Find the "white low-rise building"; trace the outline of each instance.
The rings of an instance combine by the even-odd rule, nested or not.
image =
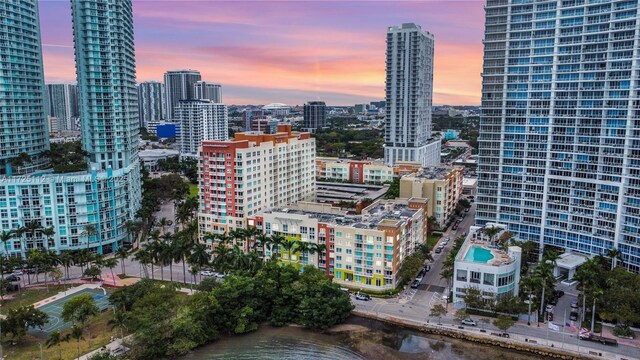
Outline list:
[[[462,303],[466,294],[466,289],[475,287],[479,289],[485,302],[494,301],[501,297],[510,295],[517,296],[519,290],[521,257],[522,249],[517,246],[509,246],[507,251],[502,250],[497,244],[500,240],[505,238],[504,234],[508,231],[505,225],[494,223],[488,223],[484,227],[472,226],[466,239],[456,256],[454,267],[453,282],[453,303]],[[496,227],[502,230],[490,238],[486,230],[492,227]]]

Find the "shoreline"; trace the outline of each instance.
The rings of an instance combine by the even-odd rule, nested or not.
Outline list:
[[[440,325],[419,323],[393,317],[389,316],[379,316],[356,310],[352,310],[352,316],[378,321],[388,324],[432,335],[437,335],[453,339],[466,341],[478,344],[527,353],[532,355],[536,355],[559,359],[602,359],[602,355],[598,356],[578,353],[569,350],[552,347],[505,338],[490,336],[488,332],[486,336],[481,333],[470,333],[470,331],[446,327]]]

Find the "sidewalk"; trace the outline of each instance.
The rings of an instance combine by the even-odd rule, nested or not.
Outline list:
[[[561,334],[553,333],[549,340],[534,336],[527,336],[509,332],[510,338],[505,338],[492,335],[492,332],[500,332],[497,330],[487,330],[481,333],[480,329],[465,327],[461,328],[457,325],[451,324],[436,324],[428,322],[422,322],[397,316],[388,315],[383,313],[355,309],[352,314],[365,317],[414,327],[446,330],[488,339],[505,343],[519,343],[524,346],[538,348],[541,350],[549,350],[549,348],[553,348],[559,352],[566,352],[583,358],[616,359],[620,360],[632,358],[627,356],[588,347],[581,344],[569,344],[554,340]],[[571,337],[568,333],[564,337]]]

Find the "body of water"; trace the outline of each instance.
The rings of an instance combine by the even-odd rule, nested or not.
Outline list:
[[[541,360],[541,357],[484,345],[438,336],[433,336],[372,320],[353,317],[347,322],[353,330],[332,334],[328,334],[306,330],[298,327],[287,327],[277,328],[262,326],[257,332],[224,338],[196,350],[183,358],[187,360],[268,360],[272,359],[285,360],[325,359],[338,360],[358,360],[362,359],[373,360],[408,359],[461,360]]]

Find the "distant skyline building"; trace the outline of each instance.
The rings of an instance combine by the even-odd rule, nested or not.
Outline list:
[[[432,137],[431,109],[432,105],[433,81],[434,37],[431,33],[422,30],[420,26],[412,23],[406,23],[399,26],[388,27],[387,37],[386,66],[386,93],[385,144],[384,155],[386,164],[393,165],[397,161],[419,161],[425,166],[431,166],[440,164],[440,140]]]
[[[149,122],[164,120],[166,117],[165,112],[166,108],[165,99],[165,91],[163,83],[155,81],[149,81],[138,84],[138,98],[139,118],[140,126],[148,129]]]
[[[165,114],[167,119],[174,119],[175,108],[180,100],[188,100],[195,99],[195,83],[201,80],[201,73],[197,70],[174,70],[165,72],[164,76],[165,96],[166,111]]]
[[[303,124],[303,129],[310,132],[315,133],[319,129],[323,129],[326,125],[326,121],[327,113],[326,106],[325,102],[321,101],[310,101],[304,105]]]
[[[1,43],[0,50],[0,104],[0,174],[16,175],[28,173],[46,167],[47,159],[42,156],[42,152],[49,149],[44,77],[37,1],[17,0],[2,5],[2,21],[0,21],[0,39],[9,39]],[[30,158],[18,165],[16,159],[25,153]],[[6,219],[3,215],[0,219]]]
[[[640,118],[637,75],[640,71],[638,33],[638,1],[565,1],[517,3],[513,1],[489,0],[486,5],[482,101],[480,126],[476,223],[481,226],[489,222],[505,224],[519,239],[537,242],[541,253],[546,245],[591,255],[604,254],[616,248],[621,256],[620,264],[634,272],[640,272]]]
[[[213,101],[215,103],[222,103],[222,89],[220,84],[213,83],[205,81],[198,81],[194,83],[194,99],[205,99]]]
[[[245,131],[250,131],[253,127],[253,123],[258,120],[265,119],[266,119],[264,110],[258,109],[247,109],[242,112],[243,116],[244,124]]]
[[[46,84],[47,104],[47,109],[48,115],[57,119],[57,127],[59,131],[73,130],[77,130],[75,127],[76,119],[79,115],[77,93],[77,86],[74,84]]]
[[[204,140],[224,141],[228,140],[228,112],[226,104],[214,103],[209,100],[181,100],[175,108],[175,121],[180,125],[180,131],[179,140],[181,156],[193,157],[197,157],[199,153],[199,148]]]

